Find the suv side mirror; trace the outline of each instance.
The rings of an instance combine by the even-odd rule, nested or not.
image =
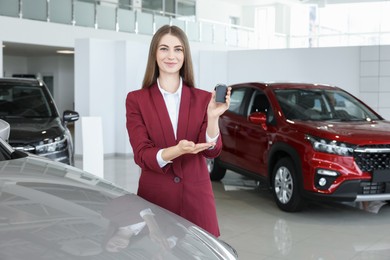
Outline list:
[[[79,118],[79,113],[75,111],[69,110],[65,110],[63,113],[63,121],[68,123],[69,122],[73,122],[78,120]]]
[[[261,112],[255,112],[249,115],[249,121],[252,123],[259,125],[261,125],[264,130],[267,130],[267,126],[266,121],[267,123],[267,117],[265,113]]]

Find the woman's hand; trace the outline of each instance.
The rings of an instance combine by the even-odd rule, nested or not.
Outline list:
[[[212,95],[208,106],[207,113],[209,119],[213,118],[217,118],[221,115],[229,108],[230,104],[231,87],[229,87],[228,86],[227,91],[225,98],[225,103],[216,102],[215,99],[216,92],[215,89],[212,93]]]
[[[210,147],[215,146],[215,143],[199,143],[195,144],[194,142],[186,140],[180,140],[177,146],[181,154],[196,154],[200,152],[210,148]]]
[[[215,142],[203,143],[196,143],[183,139],[185,140],[180,140],[178,144],[174,146],[173,146],[163,149],[162,154],[162,159],[166,161],[170,161],[182,155],[187,154],[196,154],[212,147],[216,145],[216,143]]]
[[[216,91],[214,90],[212,93],[211,98],[208,105],[207,114],[208,119],[207,132],[208,136],[212,138],[216,137],[219,133],[219,129],[218,122],[220,116],[229,108],[230,104],[231,87],[228,87],[227,92],[225,98],[225,103],[217,102],[215,100]]]

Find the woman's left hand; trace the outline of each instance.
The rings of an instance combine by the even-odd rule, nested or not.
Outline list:
[[[225,98],[225,103],[217,102],[215,100],[216,91],[214,90],[212,93],[212,95],[208,106],[207,113],[209,118],[217,118],[220,116],[229,108],[230,104],[231,87],[228,87],[227,92]]]

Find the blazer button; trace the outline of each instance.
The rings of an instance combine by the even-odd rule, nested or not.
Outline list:
[[[180,177],[176,177],[178,176],[174,177],[174,181],[175,183],[179,183],[181,181]]]

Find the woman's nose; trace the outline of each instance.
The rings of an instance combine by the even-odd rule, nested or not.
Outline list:
[[[175,57],[175,51],[174,50],[170,50],[168,53],[168,58],[170,59],[174,59]]]

